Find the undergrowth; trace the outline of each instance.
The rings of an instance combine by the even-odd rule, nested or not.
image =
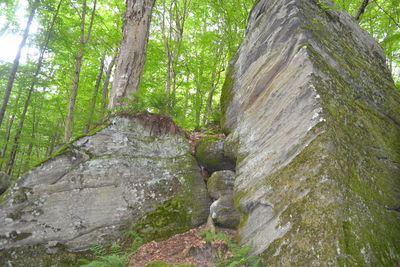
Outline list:
[[[188,110],[184,104],[185,100],[177,98],[167,92],[158,90],[150,92],[145,90],[140,90],[135,93],[129,98],[120,98],[121,105],[117,105],[111,112],[113,114],[128,113],[132,114],[139,113],[154,113],[166,115],[172,118],[180,127],[191,130],[198,129],[210,122],[215,122],[219,123],[221,118],[222,114],[218,105],[211,110],[205,111],[203,107],[198,107],[193,110]]]
[[[137,249],[143,244],[143,240],[136,232],[132,231],[128,231],[124,236],[131,242],[131,246],[125,248],[117,242],[115,242],[110,245],[105,245],[93,244],[91,250],[94,256],[94,260],[84,259],[79,259],[78,263],[80,267],[125,267],[127,260],[135,254]]]
[[[216,249],[217,257],[218,258],[216,263],[218,267],[234,267],[238,266],[257,267],[263,267],[263,261],[261,257],[257,255],[251,255],[252,248],[248,246],[240,246],[229,237],[226,233],[222,232],[213,233],[209,231],[203,231],[199,233],[205,241],[210,244]]]

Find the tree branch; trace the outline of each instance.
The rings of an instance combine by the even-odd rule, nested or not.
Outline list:
[[[366,8],[369,2],[369,0],[363,0],[363,1],[360,6],[358,10],[356,16],[355,14],[355,18],[358,22],[360,19],[360,18],[365,11]]]

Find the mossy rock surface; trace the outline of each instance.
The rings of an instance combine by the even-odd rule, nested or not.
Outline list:
[[[400,260],[400,179],[400,95],[394,84],[386,65],[384,51],[347,13],[333,9],[327,9],[315,1],[259,0],[250,16],[247,35],[231,64],[233,76],[229,77],[224,113],[225,127],[231,131],[232,139],[238,143],[234,200],[242,215],[239,231],[241,242],[254,246],[254,252],[262,254],[267,266],[395,266]]]
[[[209,195],[214,199],[218,199],[219,198],[223,195],[230,194],[232,194],[234,185],[235,177],[235,172],[228,170],[224,170],[226,171],[219,171],[215,172],[211,175],[207,181],[207,187]]]
[[[196,146],[196,152],[195,156],[199,163],[205,167],[209,172],[212,172],[222,170],[235,170],[235,162],[231,159],[226,156],[224,150],[224,138],[215,136],[207,136],[200,139]]]
[[[25,254],[25,248],[34,247],[46,249],[36,249],[38,262],[49,255],[54,258],[74,255],[76,251],[88,251],[93,244],[112,244],[134,226],[145,240],[167,237],[200,225],[207,220],[210,202],[205,184],[196,161],[191,154],[187,138],[171,120],[154,114],[139,116],[127,116],[117,117],[104,127],[90,135],[82,137],[62,147],[55,155],[22,176],[0,201],[0,247],[4,260],[10,260],[10,264],[22,262],[19,258],[30,254],[29,249]],[[66,250],[56,251],[51,249],[54,243],[61,245]]]
[[[18,248],[11,250],[0,250],[0,266],[27,267],[27,266],[50,267],[63,267],[78,266],[81,258],[93,259],[94,257],[91,253],[87,252],[68,252],[66,248],[61,245],[57,245],[53,247],[46,247],[39,245],[32,245],[34,246],[29,246]]]

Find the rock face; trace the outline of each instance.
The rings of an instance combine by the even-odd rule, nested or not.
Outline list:
[[[233,193],[233,189],[235,178],[235,172],[227,170],[221,171],[214,172],[210,178],[208,179],[207,186],[209,194],[214,201],[210,207],[210,213],[214,222],[219,225],[224,227],[231,228],[236,228],[240,221],[240,213],[236,210],[234,206]]]
[[[0,195],[6,191],[10,185],[10,178],[6,173],[2,172],[0,172]]]
[[[224,170],[235,170],[235,162],[232,158],[228,156],[230,154],[225,152],[227,149],[225,145],[225,138],[218,137],[214,136],[208,136],[200,139],[196,146],[196,157],[199,163],[205,167],[210,173],[217,171]]]
[[[222,93],[222,105],[224,113],[224,128],[229,135],[229,139],[238,145],[235,187],[235,201],[243,216],[239,233],[243,242],[254,246],[254,253],[262,253],[268,266],[393,266],[400,258],[400,152],[400,97],[386,66],[384,52],[374,39],[359,27],[355,20],[345,13],[319,5],[317,0],[259,0],[252,11],[245,39],[232,62]]]
[[[114,241],[128,229],[134,229],[146,239],[165,237],[177,232],[183,231],[206,222],[209,211],[209,201],[206,188],[198,166],[195,160],[190,154],[188,141],[183,134],[177,133],[177,128],[165,118],[152,115],[144,115],[140,117],[120,117],[113,120],[111,124],[91,136],[83,137],[63,147],[58,155],[35,168],[21,178],[0,205],[0,265],[5,266],[6,262],[14,266],[28,266],[34,261],[36,266],[47,266],[46,257],[54,263],[61,264],[60,259],[54,256],[43,256],[47,253],[59,254],[67,251],[87,250],[93,243],[98,244]]]

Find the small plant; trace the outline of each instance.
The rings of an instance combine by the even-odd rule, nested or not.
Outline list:
[[[241,246],[232,241],[226,233],[222,232],[212,233],[208,231],[203,231],[199,233],[207,243],[212,244],[217,248],[217,255],[218,259],[216,263],[220,267],[233,267],[243,265],[250,267],[263,267],[263,262],[261,257],[257,255],[251,255],[251,247],[247,246]],[[229,251],[223,251],[227,249]]]
[[[126,266],[125,262],[127,261],[127,255],[123,255],[111,254],[112,255],[102,256],[98,257],[96,260],[92,261],[84,260],[80,260],[80,267],[122,267]]]
[[[129,249],[130,252],[132,253],[136,252],[137,249],[143,244],[143,240],[136,231],[129,231],[124,234],[130,239],[133,240],[132,243],[132,244]]]
[[[340,9],[336,6],[330,3],[329,4],[327,0],[318,0],[318,2],[317,2],[319,6],[320,6],[322,10],[327,11],[334,10],[338,10]]]
[[[83,259],[79,259],[78,262],[79,266],[84,267],[122,267],[126,266],[125,262],[134,254],[139,246],[142,246],[143,240],[135,231],[130,231],[125,234],[128,238],[133,240],[131,247],[127,249],[125,249],[117,242],[105,246],[97,244],[92,244],[91,250],[95,256],[95,260]]]
[[[221,240],[225,241],[229,240],[228,236],[226,233],[222,232],[218,232],[214,234],[209,231],[202,231],[199,233],[205,242],[210,243],[213,241],[221,241]]]
[[[106,250],[103,245],[97,244],[93,244],[90,246],[92,246],[90,250],[92,251],[94,255],[99,256],[105,255],[106,254]]]
[[[122,252],[122,248],[120,244],[116,242],[113,242],[110,247],[109,249],[111,253],[116,254],[118,254]]]

